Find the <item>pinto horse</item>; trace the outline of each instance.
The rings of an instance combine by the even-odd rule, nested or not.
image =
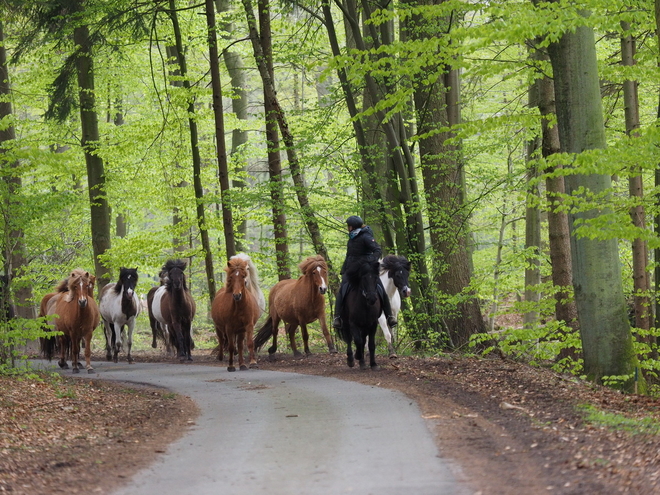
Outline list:
[[[231,257],[225,269],[227,276],[225,286],[217,292],[212,303],[211,314],[214,323],[219,344],[218,360],[222,361],[224,357],[224,350],[227,349],[229,363],[227,369],[231,372],[235,371],[234,362],[234,353],[238,350],[238,362],[240,370],[247,370],[244,360],[244,344],[247,343],[250,364],[249,368],[257,368],[253,338],[254,327],[261,313],[257,300],[252,293],[246,286],[246,282],[249,272],[249,266],[247,261],[240,257]]]
[[[410,297],[411,291],[409,285],[409,276],[411,268],[411,263],[404,256],[390,255],[386,255],[380,262],[380,278],[386,293],[390,300],[393,317],[396,319],[400,310],[402,298]],[[392,343],[392,334],[387,324],[385,314],[381,313],[378,322],[388,344],[389,358],[396,358],[397,356]]]
[[[273,359],[273,355],[277,350],[277,342],[278,328],[280,321],[287,322],[285,326],[294,356],[303,356],[298,350],[295,341],[295,331],[300,325],[304,346],[305,355],[311,354],[308,344],[309,337],[307,325],[319,319],[330,354],[337,352],[327,327],[325,312],[325,300],[324,295],[327,290],[327,264],[321,255],[307,257],[299,266],[302,276],[297,279],[282,280],[272,287],[269,296],[269,318],[258,332],[255,338],[255,349],[261,348],[272,335],[273,341],[272,346],[268,349],[269,359]]]
[[[90,274],[84,270],[76,269],[69,275],[65,291],[61,283],[56,292],[46,301],[45,315],[49,317],[49,323],[55,331],[62,332],[58,337],[61,358],[58,363],[61,368],[68,369],[66,358],[67,352],[71,355],[73,373],[79,373],[80,346],[81,340],[85,340],[85,359],[87,372],[93,374],[94,370],[91,365],[91,340],[94,329],[99,325],[100,315],[96,301],[89,293],[93,281]],[[51,337],[41,338],[41,352],[49,361],[53,357],[56,345],[55,338]]]
[[[106,340],[106,359],[118,363],[118,354],[122,348],[122,340],[125,326],[127,328],[127,338],[128,350],[127,359],[129,363],[134,363],[131,354],[133,332],[136,318],[141,308],[135,289],[138,279],[137,268],[127,268],[121,267],[118,282],[106,285],[100,294],[99,308],[104,327]]]
[[[359,261],[346,267],[345,274],[350,285],[345,297],[341,316],[343,323],[340,331],[342,338],[347,343],[347,363],[349,367],[353,367],[357,357],[361,369],[367,369],[365,362],[365,343],[367,339],[370,358],[370,365],[373,370],[379,369],[375,359],[375,335],[378,324],[378,319],[382,311],[381,301],[378,292],[377,284],[380,263],[376,261],[371,262]],[[352,348],[352,343],[356,344],[355,357]]]
[[[165,340],[177,349],[179,361],[192,360],[191,351],[193,347],[192,336],[192,321],[195,315],[196,307],[194,300],[187,286],[185,274],[187,263],[181,260],[167,260],[161,272],[161,279],[165,283],[156,289],[151,300],[150,311],[155,319],[159,324],[159,328],[163,331]]]

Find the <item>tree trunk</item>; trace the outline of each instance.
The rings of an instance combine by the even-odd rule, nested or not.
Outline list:
[[[212,303],[216,292],[213,261],[210,245],[207,225],[205,220],[204,195],[201,179],[201,159],[198,144],[198,132],[195,114],[195,101],[190,91],[190,84],[187,78],[187,69],[182,40],[175,4],[175,0],[169,0],[169,15],[172,22],[176,45],[179,70],[183,80],[183,86],[187,92],[187,96],[189,101],[187,111],[189,116],[188,120],[189,126],[193,166],[193,183],[196,201],[196,213],[198,226],[200,233],[205,262],[205,266],[208,290],[209,302]]]
[[[591,379],[599,382],[606,376],[630,376],[624,386],[628,389],[633,390],[633,378],[638,365],[634,351],[632,338],[622,286],[621,270],[616,239],[602,240],[576,236],[575,221],[588,221],[600,215],[598,210],[574,212],[569,215],[573,272],[573,280],[583,349],[585,374]],[[606,144],[602,112],[597,60],[593,30],[585,25],[564,34],[559,41],[550,44],[549,51],[555,82],[555,92],[560,142],[562,151],[568,153],[578,153],[591,149],[604,148]],[[605,174],[575,174],[567,176],[565,182],[567,195],[581,195],[583,190],[597,195],[611,188],[611,177]]]
[[[651,324],[650,313],[651,309],[649,296],[650,286],[649,274],[647,270],[648,260],[648,251],[647,242],[641,238],[635,238],[632,244],[635,327],[649,331]],[[623,84],[625,120],[626,126],[626,134],[632,137],[637,136],[640,127],[638,93],[638,86],[637,81],[626,80]],[[643,204],[644,195],[643,190],[643,180],[640,166],[635,166],[634,170],[637,174],[629,178],[629,193],[634,202],[630,210],[630,215],[634,226],[642,230],[646,230],[645,221],[645,210]],[[635,63],[635,40],[630,34],[622,36],[621,43],[622,65],[632,67]],[[621,24],[623,31],[630,31],[630,25],[622,20]]]
[[[309,203],[307,192],[297,155],[294,141],[282,108],[277,97],[272,77],[268,69],[260,40],[251,0],[242,0],[246,15],[255,58],[264,87],[265,97],[269,100],[277,120],[280,131],[286,147],[288,159],[295,190],[300,207],[302,217],[312,241],[316,253],[322,255],[328,265],[330,276],[330,288],[335,293],[339,287],[339,278],[333,269],[317,223],[315,214]]]
[[[233,112],[239,120],[248,121],[248,108],[249,104],[247,86],[247,80],[242,57],[240,53],[227,48],[222,53],[223,59],[230,78],[233,95],[231,102]],[[230,155],[235,162],[237,170],[247,172],[247,160],[243,159],[237,163],[235,157],[239,156],[239,149],[248,142],[248,132],[240,128],[232,129],[232,137]],[[234,230],[242,236],[235,239],[236,251],[247,251],[247,223],[244,219],[238,223],[234,217]],[[230,0],[216,0],[216,8],[219,13],[229,12],[230,7]],[[220,21],[217,28],[225,33],[234,33],[233,23]],[[242,179],[232,179],[232,189],[239,191],[246,186]],[[231,40],[231,35],[224,34],[226,42]]]
[[[28,263],[25,257],[24,233],[21,227],[13,221],[19,217],[9,214],[5,220],[7,240],[4,259],[6,264],[4,272],[10,277],[8,281],[14,295],[14,304],[17,316],[24,318],[35,318],[34,306],[31,301],[33,296],[31,285],[24,282],[16,283]],[[13,113],[11,101],[11,90],[5,45],[4,24],[0,19],[0,120],[4,122],[11,122]],[[10,212],[22,186],[21,177],[16,173],[5,172],[2,179],[7,183],[9,208]],[[14,125],[0,126],[0,155],[11,153],[11,148],[16,137]],[[3,160],[3,169],[7,166],[11,169],[16,169],[20,163],[15,159]]]
[[[81,26],[74,29],[73,40],[79,51],[76,61],[77,78],[79,89],[80,114],[82,134],[81,143],[84,152],[87,170],[90,207],[92,242],[96,277],[99,295],[105,285],[110,282],[110,271],[101,262],[99,257],[111,247],[110,224],[110,213],[106,195],[104,167],[103,160],[98,152],[99,136],[98,117],[96,113],[94,75],[91,43],[88,26]]]
[[[218,173],[221,191],[222,213],[226,255],[229,259],[236,254],[236,246],[233,223],[232,206],[230,198],[229,172],[228,167],[225,139],[224,116],[220,75],[215,16],[215,9],[213,0],[206,0],[206,14],[208,34],[209,54],[210,69],[212,81],[212,88],[213,108],[215,124],[216,148],[218,164]]]
[[[528,164],[527,175],[527,193],[528,197],[526,210],[525,229],[525,248],[528,255],[525,268],[525,302],[535,304],[534,309],[527,310],[523,316],[524,327],[531,328],[537,325],[539,317],[537,306],[541,296],[540,290],[541,278],[540,266],[541,240],[541,228],[540,211],[537,199],[540,195],[539,187],[535,180],[538,175],[536,167],[532,164],[533,156],[539,146],[538,139],[532,139],[527,146],[527,160]],[[535,104],[532,99],[530,94],[530,106]],[[530,89],[530,92],[535,92],[535,89]]]

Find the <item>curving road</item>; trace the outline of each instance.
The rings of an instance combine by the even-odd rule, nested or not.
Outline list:
[[[150,466],[137,474],[117,495],[187,494],[212,495],[238,490],[256,495],[333,495],[337,494],[384,495],[460,495],[472,492],[466,485],[457,481],[450,471],[448,461],[440,458],[436,446],[416,404],[399,392],[331,378],[258,370],[228,373],[225,368],[195,365],[139,363],[134,365],[94,362],[95,374],[80,374],[80,378],[103,379],[154,385],[191,397],[199,406],[201,413],[194,426]]]

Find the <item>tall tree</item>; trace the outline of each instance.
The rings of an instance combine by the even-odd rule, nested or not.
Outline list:
[[[606,376],[628,377],[625,386],[632,389],[637,364],[622,286],[621,270],[616,239],[591,239],[576,233],[576,222],[588,222],[600,216],[605,210],[592,207],[585,211],[572,212],[569,216],[573,270],[573,281],[583,348],[585,373],[590,379],[599,381]],[[573,154],[606,147],[595,40],[592,27],[581,25],[574,29],[563,33],[558,41],[550,43],[548,48],[555,81],[555,93],[560,143],[563,152]],[[578,172],[566,177],[566,194],[586,199],[588,195],[606,192],[611,186],[611,177],[606,174]]]
[[[169,9],[168,14],[172,22],[176,49],[178,66],[183,82],[183,86],[187,92],[188,104],[187,109],[193,167],[193,183],[196,201],[196,213],[198,226],[200,234],[205,262],[206,277],[210,302],[212,303],[216,290],[213,261],[208,232],[208,226],[205,219],[204,194],[201,176],[201,162],[195,106],[195,100],[190,91],[191,87],[188,79],[186,59],[184,53],[182,37],[176,7],[175,0],[169,0]]]

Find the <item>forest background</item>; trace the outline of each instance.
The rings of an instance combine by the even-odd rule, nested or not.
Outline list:
[[[3,364],[13,362],[16,345],[39,334],[35,305],[72,268],[85,267],[97,275],[99,288],[116,278],[120,266],[139,267],[141,294],[157,283],[161,265],[171,256],[188,259],[190,285],[199,308],[195,332],[212,332],[207,312],[228,256],[247,251],[259,268],[263,289],[296,274],[296,264],[310,254],[322,254],[330,264],[332,292],[336,291],[346,243],[345,217],[358,213],[373,228],[386,253],[403,254],[412,261],[413,295],[406,305],[398,334],[399,346],[419,352],[493,352],[576,372],[596,381],[642,391],[655,383],[657,360],[655,321],[660,178],[658,173],[659,1],[416,1],[390,2],[345,0],[306,2],[88,0],[2,1],[0,40],[0,84],[3,301],[14,303],[18,317],[2,324]]]

